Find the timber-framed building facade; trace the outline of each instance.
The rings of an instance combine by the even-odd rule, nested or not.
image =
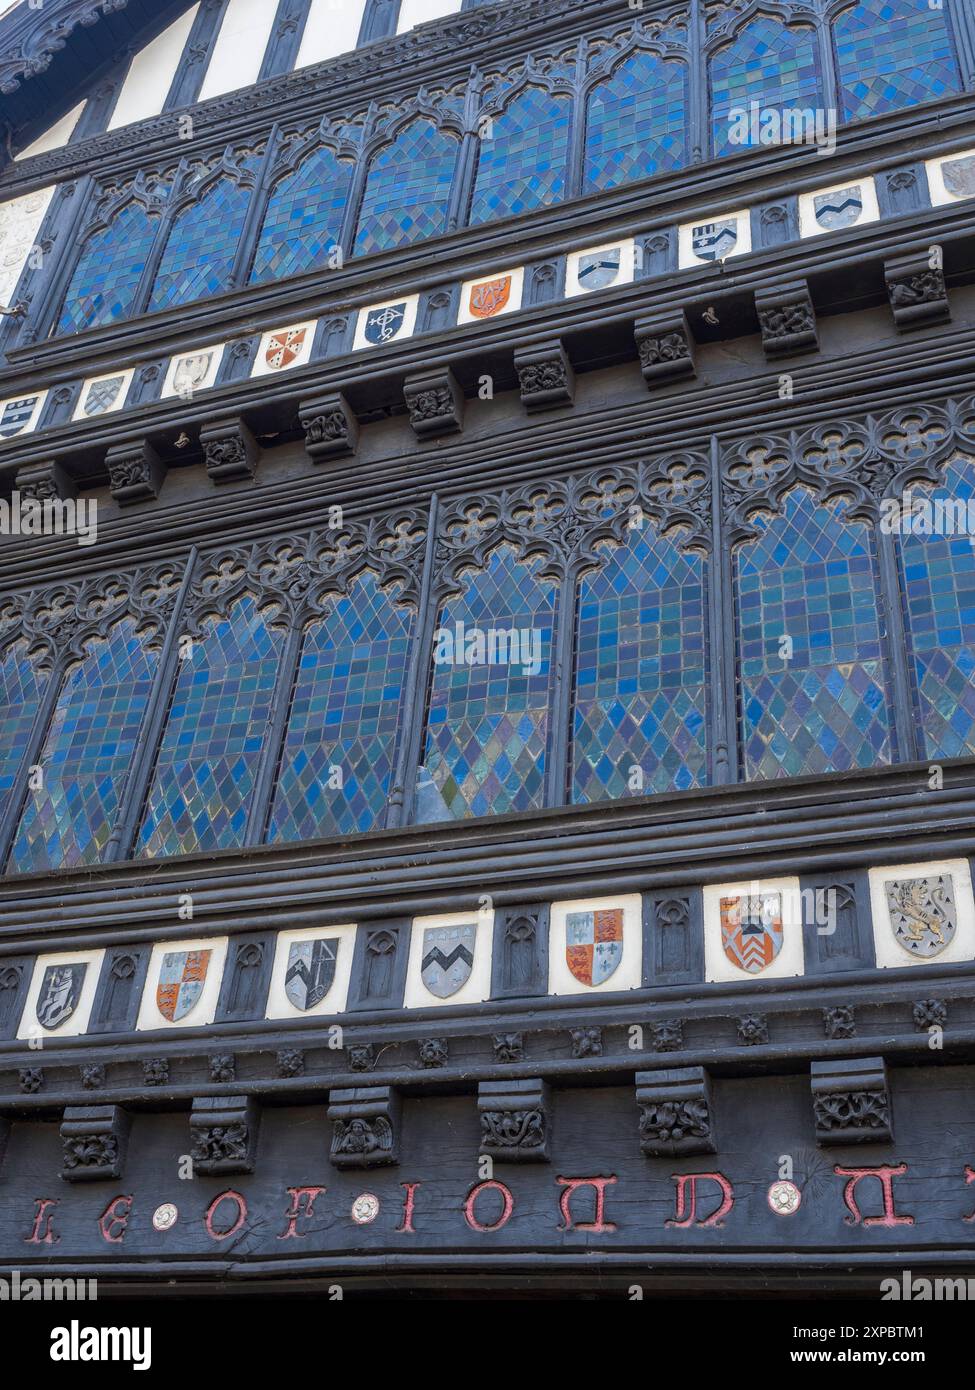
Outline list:
[[[875,1292],[902,1269],[971,1272],[975,1155],[967,1098],[975,1085],[975,223],[975,11],[968,0],[509,0],[47,0],[0,16],[0,865],[0,1267],[92,1277],[115,1289],[403,1289],[706,1292],[713,1287]]]

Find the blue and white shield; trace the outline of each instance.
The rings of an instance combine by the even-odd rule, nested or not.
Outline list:
[[[337,956],[338,938],[319,938],[314,940],[297,942],[290,945],[287,969],[285,976],[285,993],[290,1002],[298,1009],[304,1011],[312,1009],[325,998],[334,980]]]
[[[421,977],[427,989],[438,998],[447,998],[456,993],[470,977],[474,958],[474,950],[477,927],[474,923],[448,927],[427,928],[424,932],[421,968]]]
[[[87,970],[87,963],[68,964],[48,966],[45,970],[41,983],[36,1010],[37,1021],[47,1030],[54,1030],[73,1014],[79,1002]]]
[[[38,399],[36,394],[28,397],[6,402],[0,415],[0,437],[12,437],[24,429],[31,419]]]
[[[948,159],[942,162],[941,167],[942,180],[947,191],[957,198],[975,197],[975,154],[956,159]]]
[[[378,345],[387,343],[395,339],[402,329],[405,322],[406,302],[386,305],[368,312],[363,330],[365,339],[371,344]]]
[[[93,417],[110,410],[116,403],[124,381],[124,376],[120,375],[108,379],[91,383],[85,395],[82,406],[82,412],[87,417]]]
[[[858,221],[863,211],[863,195],[860,185],[853,185],[842,189],[814,196],[814,209],[817,223],[826,230],[838,229],[853,225]]]
[[[735,249],[738,238],[738,227],[736,218],[717,221],[692,228],[692,252],[701,260],[711,262],[722,259]]]
[[[617,280],[620,272],[622,257],[622,249],[619,247],[581,255],[579,259],[577,276],[579,285],[586,290],[594,290],[609,286]]]

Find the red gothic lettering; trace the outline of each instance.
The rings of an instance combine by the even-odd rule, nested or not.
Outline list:
[[[216,1196],[210,1204],[205,1214],[205,1224],[208,1235],[216,1241],[224,1240],[233,1235],[242,1227],[247,1215],[247,1205],[244,1197],[233,1189],[229,1189]],[[215,1214],[218,1208],[225,1200],[234,1201],[237,1205],[238,1213],[237,1218],[233,1225],[225,1230],[219,1230],[215,1228],[214,1221]]]
[[[415,1194],[421,1183],[417,1182],[399,1184],[405,1191],[402,1224],[396,1229],[398,1233],[415,1233],[412,1223],[415,1203]]]
[[[617,1176],[584,1178],[564,1178],[560,1176],[555,1180],[566,1189],[560,1194],[559,1203],[564,1223],[559,1229],[600,1232],[617,1230],[616,1224],[604,1220],[605,1189],[607,1185],[617,1183]],[[595,1191],[595,1203],[594,1220],[590,1222],[574,1222],[570,1210],[572,1195],[578,1188],[591,1186]]]
[[[327,1190],[324,1186],[287,1187],[287,1191],[291,1197],[291,1206],[285,1214],[287,1223],[285,1231],[276,1238],[280,1239],[298,1238],[297,1222],[302,1215],[310,1220],[313,1216],[316,1197]],[[304,1230],[300,1236],[308,1234]],[[303,1208],[303,1199],[307,1199]]]
[[[514,1205],[513,1195],[506,1185],[496,1180],[487,1180],[477,1185],[470,1191],[464,1206],[465,1217],[469,1226],[474,1230],[482,1233],[501,1229],[511,1217]],[[486,1190],[496,1190],[502,1194],[503,1208],[497,1221],[492,1224],[480,1224],[473,1213],[478,1196]]]
[[[971,1182],[975,1181],[975,1170],[969,1166],[967,1164],[964,1169],[966,1185],[970,1184]],[[968,1216],[961,1218],[966,1222],[975,1222],[975,1211]]]
[[[105,1241],[111,1243],[122,1243],[131,1211],[133,1200],[132,1196],[120,1195],[110,1201],[99,1219],[98,1225],[102,1236]],[[118,1228],[118,1234],[113,1234],[114,1228]],[[121,1206],[122,1210],[115,1210]]]
[[[844,1187],[843,1198],[850,1215],[844,1218],[846,1225],[880,1226],[914,1225],[914,1216],[896,1216],[894,1212],[894,1199],[892,1189],[892,1179],[907,1172],[907,1164],[859,1168],[845,1168],[834,1165],[834,1174],[850,1178]],[[883,1216],[863,1217],[856,1203],[855,1189],[858,1182],[867,1177],[876,1178],[881,1184],[883,1199]]]
[[[59,1204],[59,1199],[35,1199],[36,1212],[31,1235],[25,1239],[25,1243],[57,1243],[61,1237],[53,1231],[52,1220],[53,1212],[49,1209]],[[41,1233],[43,1222],[43,1235]]]
[[[677,1184],[675,1218],[665,1220],[665,1227],[684,1228],[694,1225],[701,1227],[723,1226],[723,1218],[732,1211],[734,1203],[734,1192],[732,1184],[718,1171],[683,1175],[670,1175]],[[697,1185],[699,1180],[708,1180],[717,1184],[721,1190],[722,1196],[719,1206],[706,1218],[697,1219]],[[690,1188],[690,1199],[688,1204],[687,1193],[688,1184]]]

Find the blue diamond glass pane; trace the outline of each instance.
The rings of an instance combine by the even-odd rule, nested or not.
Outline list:
[[[839,14],[833,24],[842,120],[861,119],[918,104],[962,89],[944,4],[935,9],[928,0],[864,0]]]
[[[915,496],[922,505],[931,504],[931,527],[926,525],[922,509],[899,538],[911,650],[925,757],[970,756],[975,753],[975,533],[975,461],[959,456],[948,465],[943,486],[931,491],[916,489]]]
[[[572,801],[585,802],[693,787],[707,781],[706,711],[707,687],[705,564],[701,556],[680,553],[676,543],[647,527],[633,532],[627,544],[609,554],[599,570],[585,577],[580,584],[577,618],[573,724]]]
[[[730,44],[717,50],[710,62],[713,146],[715,156],[727,155],[761,142],[761,129],[782,137],[782,111],[815,111],[824,105],[815,30],[804,27],[790,28],[771,18],[760,17],[744,27]],[[752,114],[752,102],[765,125],[744,122],[736,113]],[[785,133],[790,133],[792,126],[785,126]]]
[[[132,311],[133,303],[160,219],[133,202],[120,210],[106,228],[94,234],[85,242],[65,296],[57,330],[62,335],[124,319]]]
[[[153,288],[149,307],[154,310],[184,304],[212,296],[228,288],[240,237],[252,189],[236,184],[230,177],[222,177],[210,186],[197,201],[184,209],[177,217],[169,234]]]
[[[381,148],[372,158],[359,215],[354,254],[367,254],[407,245],[445,231],[458,145],[457,138],[422,119],[405,126],[393,142]]]
[[[457,818],[531,809],[542,805],[549,715],[549,672],[558,598],[556,586],[537,577],[538,561],[520,562],[507,546],[493,552],[484,571],[465,578],[463,594],[445,604],[440,613],[429,701],[424,766],[433,786],[421,792],[421,816],[428,820]],[[512,645],[496,635],[518,629],[520,661],[508,659],[515,654]]]
[[[152,857],[242,845],[260,757],[271,716],[273,695],[282,652],[282,635],[269,630],[250,596],[237,601],[226,620],[209,619],[202,639],[195,640],[191,655],[180,663],[139,838],[139,853]]]
[[[594,87],[588,100],[584,192],[614,187],[624,183],[682,167],[686,156],[686,119],[688,107],[687,67],[679,61],[665,60],[643,51],[631,55],[615,69],[610,79]]]
[[[734,569],[739,647],[738,696],[746,778],[754,780],[842,770],[891,762],[891,740],[872,540],[867,527],[845,521],[840,507],[819,505],[805,488],[795,488],[783,499],[781,515],[758,521],[760,536],[736,549]]]
[[[338,599],[325,619],[311,626],[305,636],[294,687],[268,837],[272,841],[289,841],[368,831],[383,823],[395,755],[399,712],[413,622],[413,610],[394,603],[369,572],[354,584],[348,596]]]
[[[295,171],[277,182],[269,199],[250,277],[253,284],[295,275],[325,265],[340,235],[353,167],[350,161],[338,159],[330,149],[323,147],[304,159]]]
[[[126,774],[136,746],[157,663],[156,653],[145,650],[130,620],[116,625],[107,639],[89,642],[87,655],[67,673],[39,761],[44,770],[43,787],[29,793],[10,860],[11,869],[23,872],[99,862],[113,827]]]
[[[522,213],[560,201],[565,196],[565,176],[571,105],[569,97],[550,94],[542,89],[529,87],[517,96],[491,123],[478,142],[478,166],[469,218],[472,225]]]
[[[25,643],[17,643],[6,651],[0,664],[0,805],[11,791],[27,749],[30,734],[46,684],[46,678],[28,657]]]

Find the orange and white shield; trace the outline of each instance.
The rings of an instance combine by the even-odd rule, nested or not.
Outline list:
[[[265,359],[269,368],[277,370],[290,366],[300,354],[304,345],[308,330],[307,327],[299,329],[289,329],[273,335],[269,341],[265,353]]]
[[[471,287],[469,297],[469,311],[473,317],[486,319],[494,316],[503,310],[509,300],[513,278],[509,275],[492,280],[481,282]]]

